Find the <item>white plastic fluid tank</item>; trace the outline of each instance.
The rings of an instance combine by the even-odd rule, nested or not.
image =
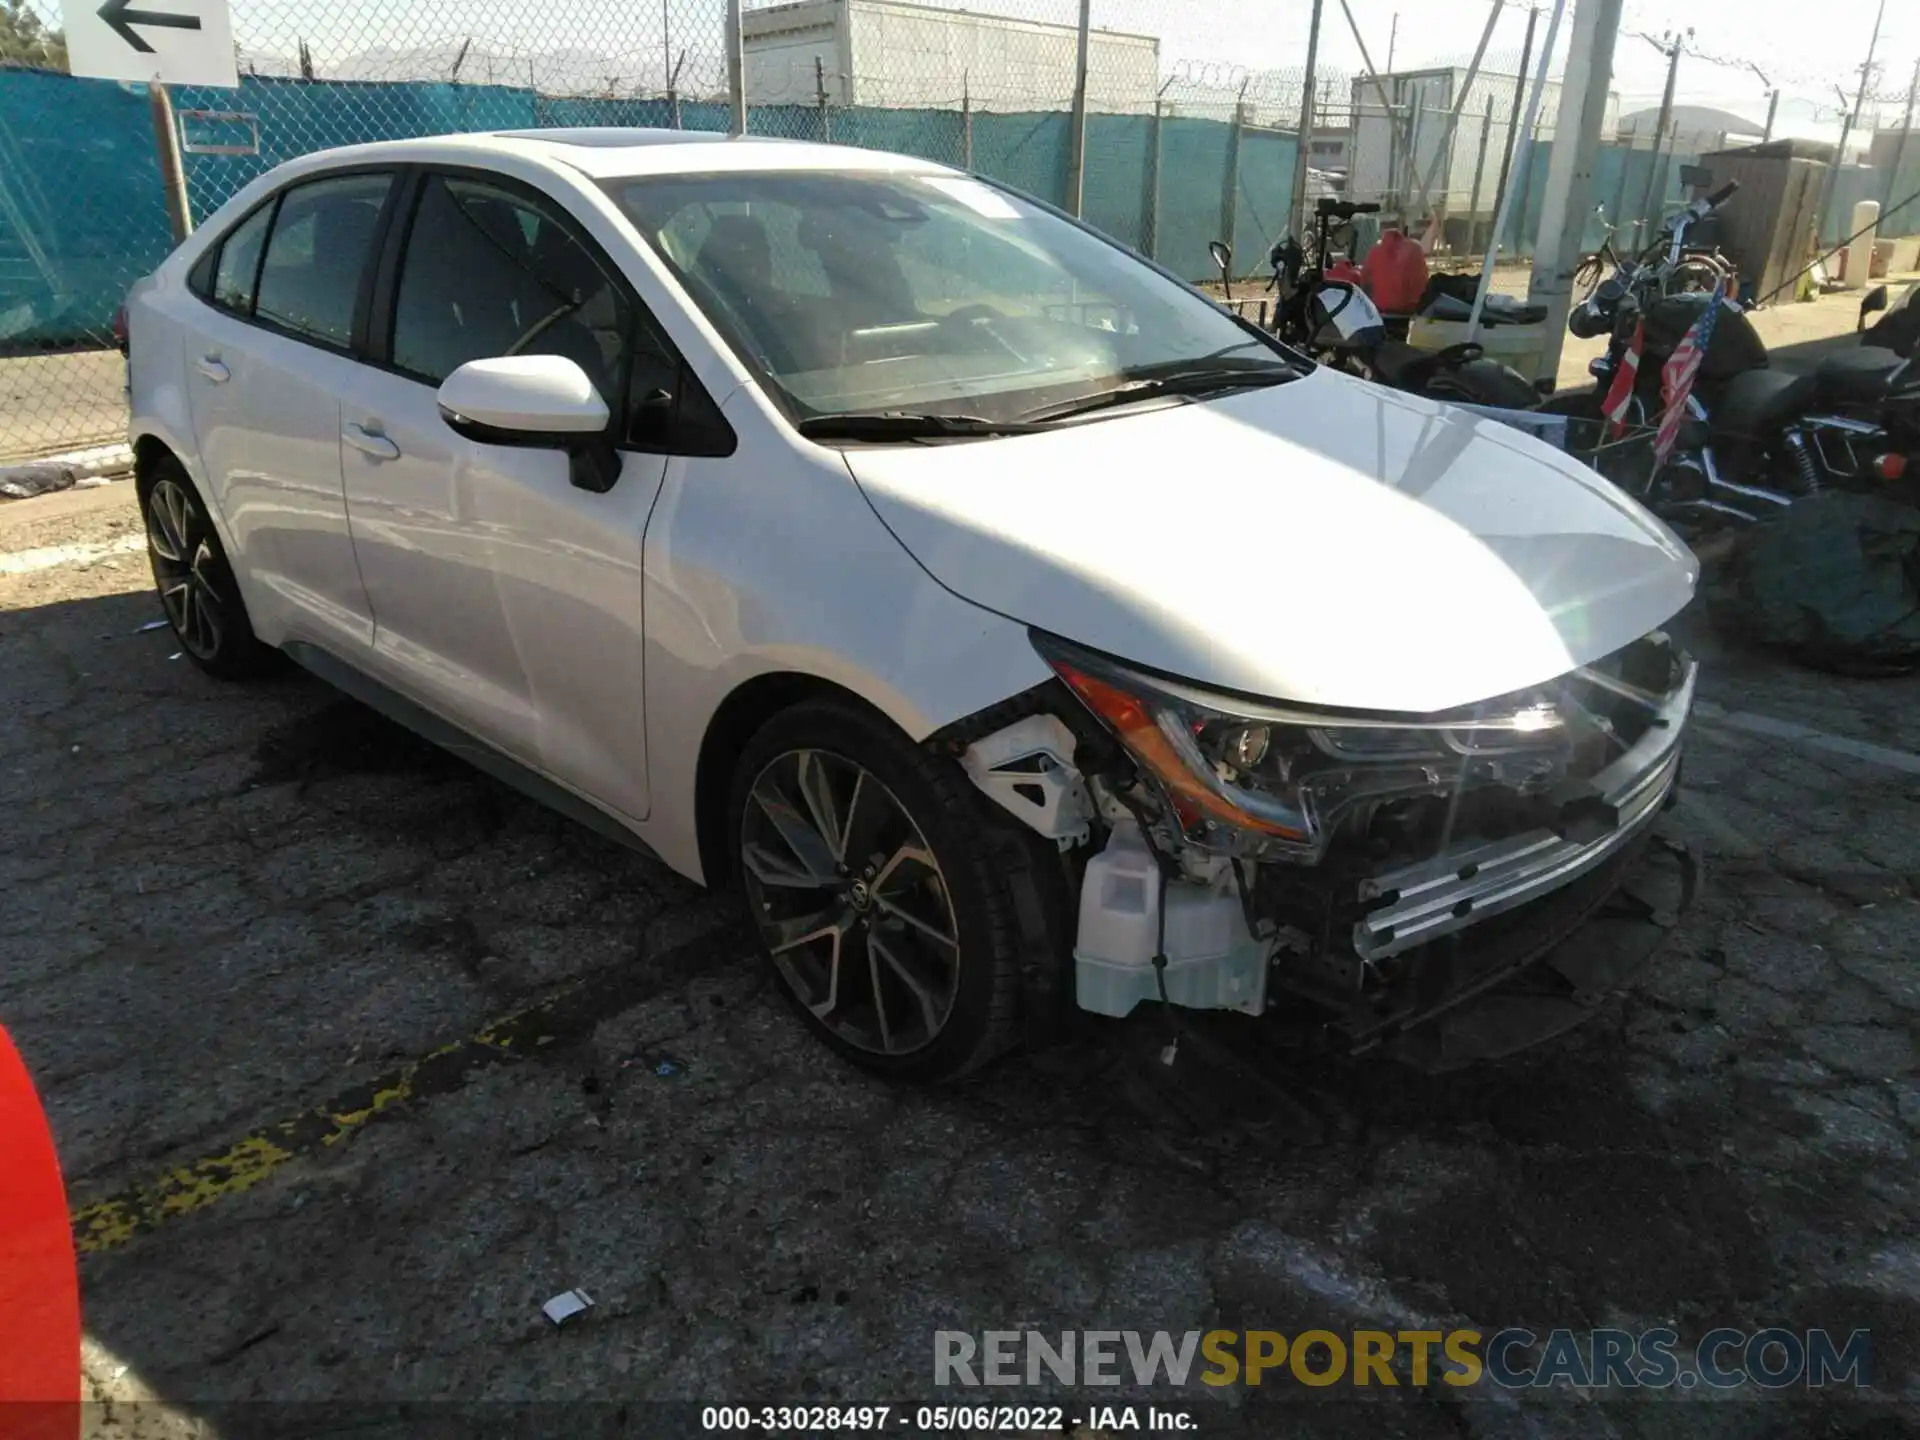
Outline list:
[[[1116,822],[1106,847],[1087,863],[1081,892],[1076,954],[1109,966],[1150,967],[1158,945],[1161,880],[1157,865],[1134,821]]]
[[[1170,1002],[1200,1008],[1239,1008],[1258,1015],[1264,1003],[1266,946],[1249,935],[1237,889],[1176,877],[1165,883],[1135,822],[1116,822],[1105,849],[1088,861],[1080,897],[1079,926],[1074,949],[1076,1003],[1083,1009],[1110,1016],[1126,1016],[1137,1005],[1158,998],[1163,977]],[[1160,908],[1166,904],[1164,943],[1167,963],[1164,978],[1152,964],[1161,942]]]
[[[1862,200],[1853,207],[1848,234],[1857,236],[1846,248],[1844,271],[1842,281],[1843,287],[1848,290],[1859,290],[1869,282],[1872,258],[1876,243],[1880,204],[1875,200]]]

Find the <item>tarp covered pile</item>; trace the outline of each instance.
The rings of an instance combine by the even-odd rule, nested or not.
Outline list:
[[[1800,502],[1740,536],[1708,600],[1717,625],[1744,639],[1788,653],[1801,662],[1824,670],[1853,675],[1901,674],[1920,668],[1920,508],[1875,495],[1828,491]]]

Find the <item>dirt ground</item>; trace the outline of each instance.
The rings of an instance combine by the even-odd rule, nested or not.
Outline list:
[[[38,1080],[56,1132],[80,1239],[91,1435],[481,1433],[451,1402],[618,1400],[631,1408],[485,1411],[553,1420],[552,1434],[668,1434],[667,1402],[978,1400],[931,1386],[935,1329],[1401,1329],[1814,1327],[1872,1332],[1874,1389],[1612,1399],[1571,1391],[1225,1389],[1155,1394],[1213,1435],[1874,1437],[1900,1434],[1920,1401],[1920,1078],[1920,678],[1843,682],[1728,649],[1695,617],[1681,627],[1707,667],[1676,825],[1707,865],[1706,892],[1640,986],[1544,1054],[1439,1080],[1285,1049],[1254,1022],[1218,1031],[1263,1080],[1187,1051],[1163,1066],[1164,1019],[1150,1007],[942,1091],[889,1088],[840,1063],[806,1035],[748,951],[729,898],[712,896],[505,790],[305,677],[221,686],[177,657],[150,590],[127,484],[0,507],[0,1016]],[[381,1430],[331,1402],[438,1401]],[[538,1307],[577,1286],[597,1308],[557,1330]]]

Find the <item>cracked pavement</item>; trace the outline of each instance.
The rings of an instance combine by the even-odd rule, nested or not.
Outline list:
[[[222,1435],[221,1406],[250,1401],[643,1399],[864,1402],[930,1395],[934,1330],[1410,1328],[1816,1326],[1873,1331],[1877,1393],[1714,1402],[1524,1394],[1497,1403],[1447,1392],[1184,1391],[1209,1434],[1863,1436],[1904,1433],[1920,1395],[1920,1079],[1920,775],[1700,721],[1674,821],[1706,859],[1706,892],[1636,989],[1542,1054],[1439,1079],[1276,1047],[1250,1023],[1216,1027],[1232,1053],[1258,1056],[1265,1085],[1189,1051],[1162,1067],[1163,1020],[1150,1008],[942,1091],[893,1089],[838,1062],[788,1013],[718,898],[505,790],[305,677],[223,687],[171,656],[141,556],[112,544],[138,531],[129,485],[0,509],[0,553],[74,545],[76,558],[0,577],[0,1016],[42,1088],[76,1209],[366,1083],[576,982],[616,981],[617,999],[554,1044],[397,1103],[347,1137],[281,1164],[257,1183],[80,1263],[94,1434]],[[1709,702],[1908,752],[1920,749],[1920,679],[1843,681],[1735,652],[1687,625]],[[556,1332],[538,1306],[577,1285],[597,1308]]]

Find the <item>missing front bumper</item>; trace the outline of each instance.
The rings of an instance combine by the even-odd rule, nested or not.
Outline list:
[[[1450,852],[1363,880],[1359,898],[1372,908],[1353,926],[1352,949],[1361,960],[1373,964],[1445,937],[1542,898],[1582,877],[1634,842],[1651,823],[1672,790],[1680,768],[1682,737],[1696,687],[1697,665],[1687,661],[1679,684],[1667,695],[1652,724],[1626,753],[1592,779],[1600,803],[1616,818],[1611,830],[1583,840],[1547,829]]]
[[[1612,970],[1627,976],[1652,949],[1629,940],[1614,963],[1589,954],[1577,985],[1558,959],[1530,970],[1614,898],[1650,850],[1673,854],[1667,842],[1653,843],[1660,813],[1675,791],[1698,669],[1658,634],[1567,678],[1567,699],[1582,723],[1583,762],[1543,792],[1482,783],[1464,804],[1423,800],[1418,808],[1371,816],[1319,865],[1238,859],[1202,846],[1175,852],[1164,833],[1108,813],[1108,844],[1086,863],[1080,888],[1074,990],[1081,1008],[1117,1017],[1158,998],[1179,1006],[1263,1013],[1273,990],[1287,989],[1330,1011],[1331,1030],[1353,1049],[1429,1050],[1440,1067],[1501,1053],[1578,1022]],[[1548,994],[1518,998],[1504,991],[1523,972],[1542,978]],[[1378,853],[1420,854],[1428,858],[1400,863],[1367,858]],[[1444,847],[1435,834],[1464,837]]]
[[[1335,1023],[1349,1051],[1380,1053],[1433,1074],[1505,1057],[1559,1036],[1592,1018],[1604,1000],[1631,984],[1652,963],[1699,895],[1703,877],[1697,854],[1655,821],[1626,849],[1545,904],[1517,911],[1458,943],[1451,954],[1436,956],[1425,988],[1412,1003],[1389,1016],[1357,1009]]]

